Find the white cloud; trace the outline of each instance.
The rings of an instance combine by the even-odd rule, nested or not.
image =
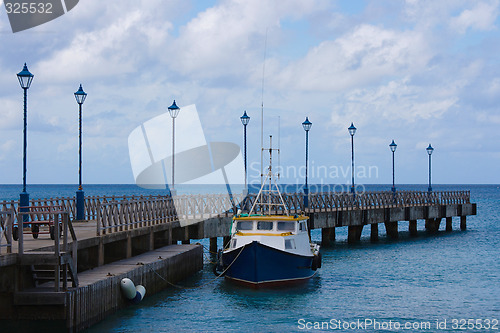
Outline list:
[[[357,27],[351,32],[332,41],[326,41],[309,51],[306,57],[290,64],[280,73],[274,73],[275,77],[270,79],[283,89],[291,88],[299,90],[339,91],[374,83],[384,79],[389,76],[412,73],[422,69],[426,64],[432,54],[428,47],[423,35],[410,31],[397,31],[385,29],[371,25],[364,24]]]
[[[461,33],[465,33],[468,28],[483,31],[487,31],[495,29],[495,22],[499,13],[499,1],[482,2],[476,3],[474,8],[463,10],[458,16],[451,19],[450,24],[453,29]]]
[[[180,29],[180,34],[174,45],[174,49],[181,51],[172,53],[172,57],[165,58],[165,62],[173,61],[172,67],[184,74],[192,75],[198,79],[202,78],[223,76],[237,76],[243,81],[245,77],[240,74],[251,72],[261,61],[263,53],[266,30],[278,32],[280,21],[286,18],[303,18],[313,12],[321,10],[324,6],[323,1],[303,1],[297,0],[281,2],[262,0],[257,1],[227,0],[200,13],[185,26]]]
[[[166,42],[168,31],[172,28],[172,24],[168,22],[151,21],[148,13],[140,10],[134,10],[119,19],[100,29],[83,33],[75,34],[71,42],[55,52],[48,58],[37,63],[35,70],[40,78],[44,78],[52,82],[72,80],[76,77],[82,80],[92,78],[98,78],[111,80],[118,75],[133,73],[145,65],[145,61],[150,55],[158,52],[158,48]]]

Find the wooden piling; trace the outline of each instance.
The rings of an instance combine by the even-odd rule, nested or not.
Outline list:
[[[417,220],[410,220],[409,223],[409,232],[411,237],[415,237],[418,236],[417,225]]]
[[[210,238],[209,252],[210,251],[212,253],[216,253],[218,249],[217,248],[217,237],[214,237]]]
[[[379,240],[378,227],[378,223],[373,223],[375,224],[371,224],[371,228],[370,239],[372,242],[375,242]]]
[[[452,232],[452,217],[446,217],[446,231],[450,232],[451,230]]]
[[[363,228],[363,225],[360,225],[356,226],[348,226],[348,243],[356,243],[360,241],[361,236]]]
[[[398,239],[399,236],[398,231],[398,222],[396,221],[394,222],[384,222],[387,237],[391,239]]]
[[[322,228],[322,235],[321,246],[324,247],[330,247],[335,240],[336,235],[335,232],[335,228],[333,227],[331,228]]]
[[[460,219],[460,228],[463,232],[464,231],[467,229],[466,222],[467,216],[461,216]]]

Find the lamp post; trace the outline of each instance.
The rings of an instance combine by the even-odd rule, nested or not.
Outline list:
[[[392,152],[392,192],[394,193],[396,192],[395,183],[395,153],[397,146],[393,139],[390,145],[389,144],[390,149]]]
[[[245,109],[243,116],[239,117],[244,127],[244,161],[245,179],[244,195],[245,197],[248,193],[247,184],[247,129],[246,129],[248,124],[250,120],[250,118],[247,114]]]
[[[432,191],[431,180],[431,156],[433,152],[434,148],[433,148],[430,143],[429,145],[426,149],[427,152],[429,157],[429,181],[428,192],[430,192]]]
[[[352,164],[351,167],[352,183],[351,188],[351,193],[355,193],[354,180],[354,147],[353,138],[356,132],[356,127],[355,127],[352,122],[350,126],[348,129],[348,131],[351,137],[351,148],[352,156],[351,160]]]
[[[305,120],[302,124],[306,134],[306,145],[305,143],[306,162],[305,166],[306,166],[305,182],[304,193],[304,207],[308,209],[308,192],[309,194],[308,187],[308,133],[310,129],[312,126],[312,122],[309,121],[307,116]]]
[[[21,87],[24,91],[24,116],[23,139],[23,188],[20,194],[20,201],[19,203],[20,207],[29,207],[29,195],[26,191],[26,184],[27,162],[27,91],[30,87],[34,76],[28,69],[26,63],[25,63],[22,71],[17,74],[18,79]],[[23,215],[23,222],[27,222],[29,219],[29,215]],[[28,208],[21,208],[20,211],[28,211]]]
[[[83,89],[81,83],[79,89],[74,94],[76,101],[79,106],[79,186],[76,192],[76,220],[85,220],[84,192],[82,186],[82,106],[87,96]]]
[[[172,105],[168,107],[168,110],[172,119],[172,185],[170,189],[171,196],[175,196],[175,180],[174,176],[175,176],[174,170],[175,166],[175,118],[178,116],[180,109],[176,104],[175,100],[174,100]]]

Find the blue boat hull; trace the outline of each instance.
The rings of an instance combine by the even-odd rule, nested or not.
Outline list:
[[[303,281],[309,279],[315,274],[315,270],[311,269],[313,256],[303,256],[279,250],[278,250],[255,241],[244,246],[222,254],[222,266],[226,270],[225,277],[234,281],[255,286],[290,284],[291,283]]]

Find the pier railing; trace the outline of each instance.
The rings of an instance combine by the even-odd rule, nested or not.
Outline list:
[[[202,194],[198,195],[183,195],[172,198],[168,196],[89,196],[85,198],[85,211],[87,220],[97,220],[97,235],[132,229],[180,220],[190,220],[207,218],[217,216],[232,216],[238,209],[249,210],[256,198],[256,194],[250,194],[244,198],[241,194],[230,196],[226,194]],[[470,191],[441,191],[437,192],[415,191],[403,191],[389,192],[365,192],[356,194],[341,192],[322,192],[309,194],[309,208],[304,207],[303,193],[281,193],[287,207],[291,214],[362,209],[370,209],[396,207],[407,207],[431,205],[458,204],[465,204],[470,203]],[[76,216],[75,197],[39,199],[29,201],[31,206],[35,207],[50,206],[59,206],[68,211],[70,219]],[[0,202],[0,211],[6,211],[13,208],[17,209],[18,201]],[[36,214],[37,220],[47,220],[51,217],[40,208]],[[284,213],[281,207],[275,206],[271,213],[280,214]],[[274,203],[278,203],[279,198],[275,196],[270,199]],[[255,213],[263,213],[258,206]]]
[[[2,252],[2,248],[5,247],[6,249],[6,253],[12,253],[12,234],[13,226],[16,216],[15,210],[11,208],[4,210],[0,211],[0,255]]]

